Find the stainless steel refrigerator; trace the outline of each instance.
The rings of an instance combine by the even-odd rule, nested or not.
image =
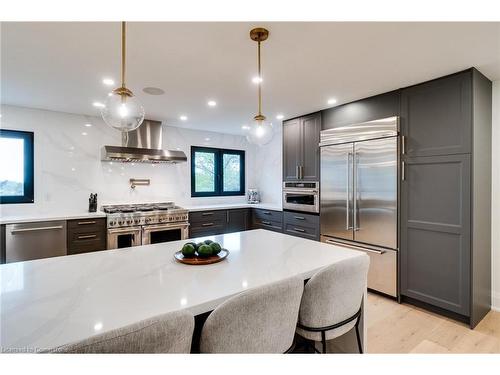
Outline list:
[[[397,288],[398,215],[398,182],[399,158],[398,117],[383,119],[321,131],[321,153],[320,216],[322,241],[353,246],[369,255],[371,259],[368,281],[368,288],[396,297],[398,293]]]

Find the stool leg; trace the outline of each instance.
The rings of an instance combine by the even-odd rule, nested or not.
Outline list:
[[[360,337],[358,324],[359,322],[359,317],[358,319],[355,326],[356,336],[357,340],[358,348],[360,354],[363,354],[363,351]]]
[[[322,350],[323,354],[326,354],[326,338],[325,331],[321,331],[322,343]]]

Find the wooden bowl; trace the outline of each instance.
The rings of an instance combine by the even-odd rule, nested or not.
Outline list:
[[[184,264],[193,265],[205,265],[210,264],[217,263],[225,259],[229,255],[229,251],[226,249],[222,249],[217,255],[206,257],[192,256],[194,257],[185,257],[180,250],[174,254],[174,258],[179,262]]]

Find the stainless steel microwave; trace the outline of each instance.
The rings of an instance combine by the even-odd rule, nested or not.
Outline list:
[[[298,182],[283,182],[283,208],[285,209],[304,212],[319,213],[319,182],[305,182],[302,181]]]

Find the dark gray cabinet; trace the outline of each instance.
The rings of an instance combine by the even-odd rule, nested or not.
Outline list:
[[[320,230],[319,215],[308,214],[293,212],[287,212],[287,211],[283,213],[283,233],[293,235],[299,237],[306,238],[319,241],[320,237]]]
[[[405,138],[405,148],[407,156],[426,156],[445,155],[471,152],[472,106],[472,70],[449,76],[404,89],[401,94],[401,131]]]
[[[233,209],[227,211],[227,224],[225,233],[230,233],[247,230],[249,226],[249,209]]]
[[[300,145],[301,137],[301,122],[300,118],[293,119],[283,122],[283,179],[286,181],[293,180],[297,180],[299,176],[299,168],[301,161]]]
[[[455,155],[407,158],[405,162],[405,179],[403,183],[403,193],[401,203],[403,222],[401,233],[401,290],[404,295],[465,316],[469,315],[470,309],[470,155],[466,154]]]
[[[189,212],[189,221],[190,225],[189,230],[189,235],[191,238],[196,237],[208,236],[213,235],[222,234],[226,231],[227,210],[209,210],[211,211]]]
[[[321,128],[322,130],[341,127],[395,116],[399,116],[400,110],[400,90],[397,90],[377,95],[327,109],[322,111],[322,123]]]
[[[265,229],[274,231],[279,232],[283,232],[283,212],[279,211],[268,210],[262,209],[253,209],[251,214],[252,226],[251,224],[252,229]]]
[[[290,181],[303,180],[308,181],[319,181],[319,137],[321,129],[321,112],[313,114],[294,119],[288,120],[283,123],[283,181]]]
[[[430,305],[456,314],[473,327],[490,311],[491,295],[491,82],[474,68],[459,73],[401,90],[401,133],[406,142],[402,150],[401,193],[400,280],[401,294],[404,299]]]
[[[98,251],[107,249],[107,235],[106,218],[99,218],[97,219],[83,219],[67,220],[67,234],[66,238],[67,244],[67,254],[70,255]]]
[[[208,236],[247,230],[249,226],[249,209],[231,209],[229,210],[215,210],[195,212],[190,212],[189,217],[190,227],[189,232],[190,237],[197,237]]]

